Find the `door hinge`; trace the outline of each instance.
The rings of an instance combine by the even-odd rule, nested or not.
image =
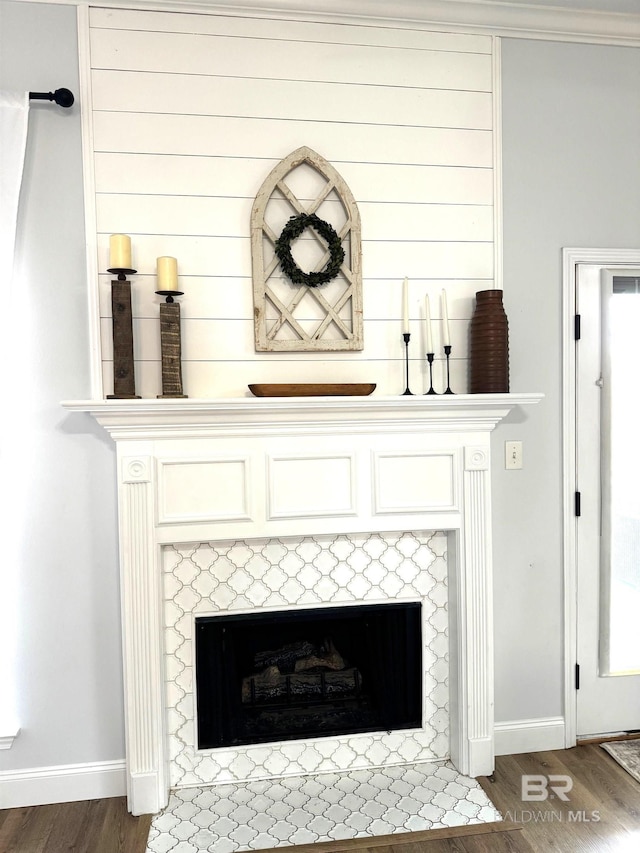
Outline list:
[[[575,689],[578,690],[580,689],[580,666],[577,662],[575,665]]]
[[[574,338],[576,341],[581,339],[581,314],[574,314]]]
[[[575,493],[575,516],[580,518],[581,514],[581,494],[578,490]]]

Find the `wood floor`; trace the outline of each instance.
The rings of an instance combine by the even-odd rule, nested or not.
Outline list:
[[[505,819],[502,824],[339,842],[294,848],[297,853],[336,853],[343,851],[386,853],[538,853],[543,850],[564,853],[637,853],[640,849],[640,785],[628,774],[596,743],[568,750],[500,757],[496,761],[495,781],[480,779],[481,784]],[[125,799],[119,798],[0,811],[0,853],[145,853],[150,817],[134,818],[126,812]],[[522,774],[569,775],[574,783],[567,803],[556,797],[543,802],[523,802],[521,798]]]

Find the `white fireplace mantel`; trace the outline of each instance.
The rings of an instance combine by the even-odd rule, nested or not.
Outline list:
[[[130,810],[135,814],[158,812],[167,802],[169,785],[164,676],[162,588],[162,551],[167,545],[235,540],[384,531],[449,530],[450,642],[450,757],[459,771],[470,776],[491,774],[494,764],[493,723],[493,637],[491,567],[490,432],[513,408],[536,404],[541,394],[503,394],[399,397],[257,398],[75,401],[62,404],[71,412],[89,412],[116,441],[118,486],[128,792]]]
[[[537,403],[544,395],[533,393],[513,394],[494,394],[419,396],[319,397],[191,399],[96,400],[63,402],[62,406],[71,411],[90,413],[116,439],[167,436],[195,433],[219,432],[236,427],[245,430],[275,429],[284,424],[297,425],[326,430],[326,425],[337,422],[343,430],[358,429],[358,425],[388,427],[397,430],[419,422],[421,431],[490,430],[515,407]]]

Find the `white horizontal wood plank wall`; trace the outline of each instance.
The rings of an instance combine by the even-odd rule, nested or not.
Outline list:
[[[409,276],[412,329],[410,379],[413,392],[425,391],[424,295],[430,293],[436,351],[441,356],[440,293],[447,289],[453,350],[452,386],[459,394],[467,389],[467,332],[476,290],[493,287],[494,239],[493,46],[491,37],[411,29],[162,12],[93,8],[90,13],[90,65],[104,394],[112,391],[112,350],[108,245],[110,233],[128,233],[132,236],[134,275],[132,281],[137,392],[147,398],[161,393],[160,347],[155,268],[158,255],[178,257],[181,289],[184,387],[190,397],[246,396],[251,382],[377,382],[377,394],[399,394],[403,389],[402,280]],[[361,211],[363,244],[364,351],[356,353],[255,353],[253,339],[250,225],[251,204],[264,178],[278,161],[300,145],[309,145],[332,163],[348,182]],[[445,365],[439,357],[434,377],[441,390]]]

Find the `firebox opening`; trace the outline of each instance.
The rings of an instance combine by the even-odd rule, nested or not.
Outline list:
[[[422,723],[422,655],[420,603],[395,603],[196,618],[196,681],[198,748],[202,749],[305,738],[420,727]]]

